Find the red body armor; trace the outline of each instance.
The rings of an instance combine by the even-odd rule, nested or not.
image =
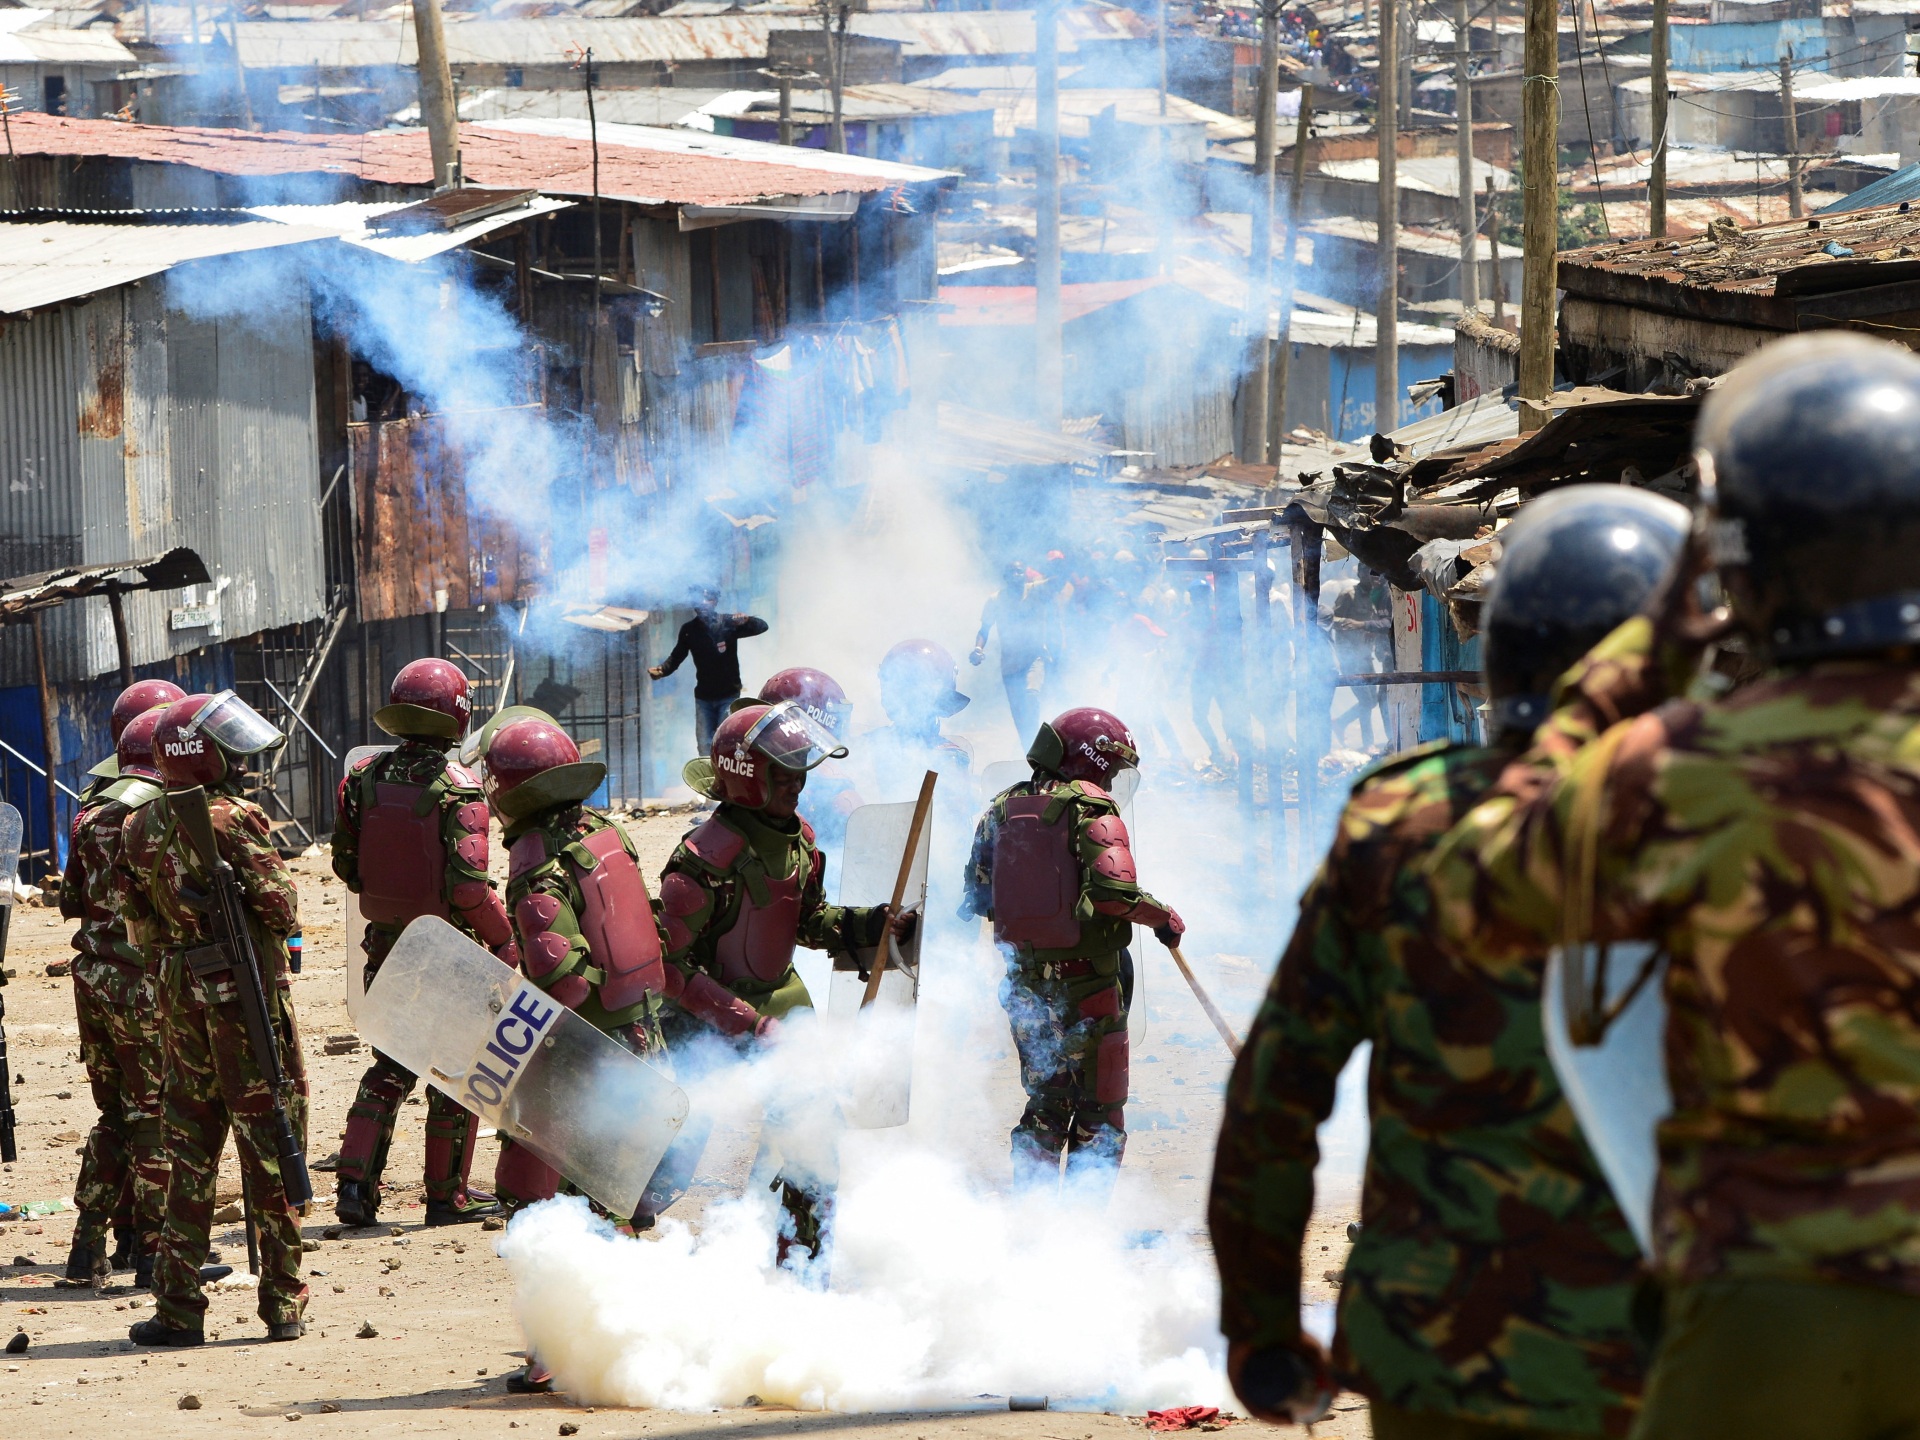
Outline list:
[[[453,911],[445,897],[446,852],[438,806],[429,806],[423,815],[416,811],[427,788],[416,784],[375,781],[369,788],[363,784],[363,797],[370,788],[373,803],[362,807],[359,847],[360,909],[365,921],[400,927],[426,914],[450,920]]]
[[[1005,820],[994,836],[991,895],[996,940],[1004,944],[1050,950],[1074,947],[1081,940],[1081,923],[1075,913],[1082,886],[1081,866],[1074,849],[1074,806],[1062,803],[1058,819],[1049,825],[1044,819],[1051,797],[1038,795],[1013,798],[1005,802]]]
[[[790,965],[797,944],[804,873],[798,866],[791,876],[765,881],[769,896],[766,905],[756,905],[744,882],[740,887],[740,904],[733,926],[717,940],[716,955],[723,981],[729,984],[748,979],[771,983],[782,979]]]
[[[575,874],[584,900],[577,919],[583,936],[590,948],[591,960],[605,975],[599,998],[604,1009],[617,1012],[640,1002],[646,993],[664,990],[665,976],[661,947],[644,878],[615,828],[608,826],[579,841],[598,861],[592,871]]]

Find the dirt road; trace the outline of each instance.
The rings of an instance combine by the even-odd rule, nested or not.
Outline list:
[[[56,1286],[72,1236],[72,1210],[1,1224],[0,1341],[20,1330],[30,1338],[26,1353],[0,1355],[0,1429],[12,1438],[243,1435],[301,1421],[303,1435],[504,1437],[518,1433],[662,1437],[733,1431],[757,1435],[864,1433],[890,1440],[1015,1436],[1076,1440],[1141,1431],[1139,1418],[1051,1411],[849,1416],[757,1408],[688,1413],[581,1408],[562,1397],[509,1397],[503,1380],[520,1362],[510,1283],[489,1234],[477,1226],[425,1229],[419,1188],[425,1104],[417,1094],[403,1112],[389,1167],[382,1229],[343,1232],[331,1221],[332,1175],[316,1172],[316,1206],[304,1229],[311,1296],[307,1338],[293,1345],[267,1345],[246,1284],[225,1282],[212,1293],[206,1347],[188,1352],[144,1352],[125,1340],[126,1326],[152,1312],[146,1295],[117,1284],[103,1294]],[[71,1197],[79,1147],[95,1114],[77,1054],[70,982],[46,976],[48,963],[66,959],[71,925],[50,908],[21,907],[8,951],[7,1030],[15,1069],[20,1159],[0,1172],[0,1201],[15,1204]],[[1135,1064],[1134,1141],[1127,1160],[1176,1197],[1198,1231],[1213,1138],[1210,1117],[1226,1060],[1169,968],[1147,977],[1144,1043]],[[310,1151],[316,1160],[334,1150],[368,1052],[354,1040],[345,1008],[340,888],[320,856],[297,860],[307,961],[293,988],[313,1089]],[[1327,1214],[1309,1239],[1315,1300],[1332,1300],[1348,1214]],[[630,822],[648,874],[655,874],[686,821],[669,814]],[[697,1219],[703,1200],[729,1191],[744,1155],[722,1158],[679,1212]],[[1346,1395],[1316,1436],[1366,1437],[1365,1406]],[[1266,961],[1225,959],[1223,974],[1244,1000],[1263,982]],[[215,1245],[244,1273],[244,1231],[233,1222],[216,1227]],[[1021,1102],[1010,1073],[993,1096],[1012,1122]],[[222,1204],[238,1199],[231,1149],[222,1168]],[[474,1177],[484,1185],[496,1151],[483,1139]],[[977,1141],[989,1150],[1004,1145],[1004,1128]]]

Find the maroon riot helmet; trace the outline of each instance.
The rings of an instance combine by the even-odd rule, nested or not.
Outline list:
[[[285,739],[266,719],[229,689],[213,695],[188,695],[168,705],[156,725],[153,744],[158,769],[169,788],[179,789],[200,785],[212,787],[238,778],[245,760],[283,744]]]
[[[467,733],[471,711],[468,680],[458,667],[443,659],[427,658],[411,662],[398,673],[390,689],[390,703],[376,711],[373,721],[387,733],[402,736],[458,740]]]
[[[521,718],[494,731],[486,749],[485,791],[495,811],[506,819],[519,819],[556,805],[583,802],[599,788],[607,773],[604,763],[582,760],[577,745],[558,725],[542,718]]]
[[[1108,711],[1091,707],[1071,709],[1042,724],[1028,753],[1029,762],[1039,771],[1071,781],[1086,781],[1111,791],[1120,772],[1138,767],[1139,755],[1135,739],[1124,723]]]
[[[897,643],[880,662],[879,674],[883,707],[895,724],[920,725],[956,714],[970,703],[970,698],[957,689],[958,669],[950,653],[933,640],[913,639]]]
[[[765,808],[770,795],[767,773],[774,764],[792,771],[809,771],[829,758],[844,758],[848,752],[835,735],[797,703],[789,700],[772,705],[748,705],[728,715],[716,730],[710,751],[711,791],[715,798],[750,809]]]
[[[843,689],[832,677],[821,670],[805,667],[783,669],[769,678],[759,690],[758,699],[768,705],[790,700],[837,737],[844,734],[851,715],[851,706]]]
[[[161,779],[156,761],[154,743],[157,726],[167,707],[163,703],[132,718],[120,731],[116,744],[116,757],[119,775],[155,780]]]
[[[123,690],[113,703],[110,719],[110,732],[116,747],[126,726],[136,717],[154,708],[167,706],[185,697],[186,693],[180,686],[161,678],[137,681]]]

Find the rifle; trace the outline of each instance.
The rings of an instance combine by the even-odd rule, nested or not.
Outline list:
[[[16,1134],[16,1118],[11,1095],[11,1079],[5,1030],[5,1005],[4,988],[7,984],[4,964],[6,945],[13,908],[9,887],[9,901],[0,905],[0,1162],[11,1163],[17,1159]]]
[[[250,1046],[271,1092],[276,1151],[287,1205],[297,1209],[312,1200],[312,1188],[305,1158],[291,1126],[285,1102],[288,1087],[241,889],[232,867],[219,853],[204,787],[168,791],[169,805],[203,864],[211,871],[215,890],[211,909],[222,944],[230,958]]]

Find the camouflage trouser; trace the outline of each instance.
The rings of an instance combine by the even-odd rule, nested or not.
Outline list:
[[[1126,1144],[1124,1110],[1129,1084],[1128,1011],[1122,983],[1123,952],[1049,966],[1015,959],[1002,993],[1021,1064],[1021,1081],[1029,1100],[1011,1139],[1017,1180],[1045,1182],[1055,1177],[1064,1150],[1069,1172],[1090,1164],[1119,1164]]]
[[[1461,1416],[1407,1410],[1378,1401],[1369,1404],[1369,1422],[1373,1440],[1593,1440],[1593,1432],[1574,1432],[1530,1426],[1513,1426]]]
[[[1920,1385],[1915,1378],[1915,1356],[1920,1353],[1920,1296],[1863,1285],[1798,1279],[1725,1277],[1673,1287],[1667,1294],[1665,1324],[1634,1433],[1635,1440],[1911,1440],[1920,1434]]]
[[[156,1316],[173,1328],[201,1329],[207,1304],[197,1276],[210,1242],[218,1162],[230,1128],[257,1228],[261,1263],[257,1311],[271,1325],[300,1318],[308,1296],[300,1275],[301,1241],[298,1214],[286,1204],[272,1132],[272,1097],[249,1044],[243,1015],[229,975],[193,978],[178,950],[161,954],[159,992],[166,1060],[165,1127],[171,1170],[154,1285]],[[296,1138],[305,1146],[309,1088],[288,995],[271,986],[282,1066],[289,1079],[288,1112]]]
[[[339,1179],[367,1182],[370,1193],[376,1191],[387,1161],[400,1106],[417,1085],[417,1077],[394,1060],[376,1051],[374,1064],[365,1072],[350,1110],[337,1173]],[[424,1190],[429,1201],[452,1203],[465,1191],[479,1119],[439,1089],[428,1086],[424,1178]]]
[[[169,1172],[163,1141],[162,1093],[163,1059],[152,979],[146,975],[110,960],[80,956],[75,962],[73,976],[80,1051],[99,1116],[88,1137],[73,1198],[80,1212],[74,1241],[102,1250],[108,1225],[130,1225],[137,1233],[136,1254],[149,1254],[157,1245]]]

